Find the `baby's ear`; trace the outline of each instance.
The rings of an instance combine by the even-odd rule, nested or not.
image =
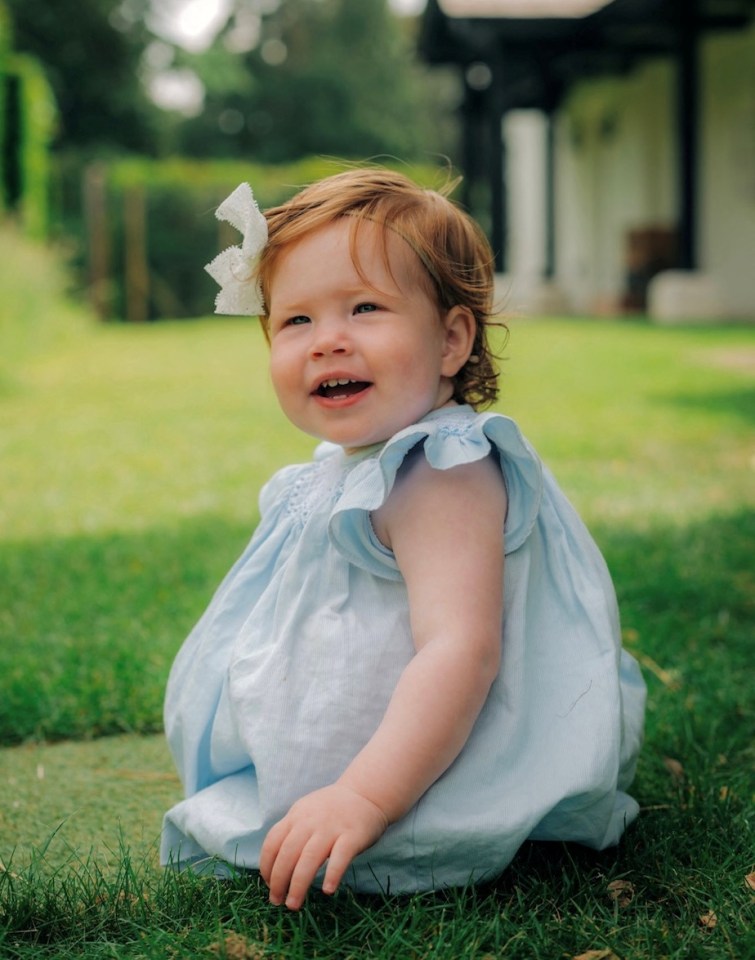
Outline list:
[[[443,321],[446,333],[445,347],[443,356],[442,375],[449,377],[455,376],[468,360],[472,352],[476,330],[476,321],[471,309],[458,305],[448,310]]]

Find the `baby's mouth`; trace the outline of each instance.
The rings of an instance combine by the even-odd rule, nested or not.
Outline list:
[[[319,385],[315,391],[316,395],[330,399],[339,399],[353,396],[367,389],[371,384],[365,381],[359,381],[343,378],[325,380]]]

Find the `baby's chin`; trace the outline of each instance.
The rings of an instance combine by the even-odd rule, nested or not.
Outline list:
[[[368,452],[383,445],[402,430],[421,422],[436,410],[459,407],[458,402],[452,397],[443,396],[430,406],[414,414],[410,412],[406,417],[390,420],[381,430],[379,425],[374,424],[374,430],[363,435],[342,436],[336,429],[332,433],[320,432],[306,427],[291,420],[292,424],[315,440],[340,447],[346,456],[350,457]]]

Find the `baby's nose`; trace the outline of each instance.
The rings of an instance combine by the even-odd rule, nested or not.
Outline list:
[[[313,356],[340,355],[348,353],[350,349],[348,334],[345,324],[336,321],[317,324],[311,348]]]

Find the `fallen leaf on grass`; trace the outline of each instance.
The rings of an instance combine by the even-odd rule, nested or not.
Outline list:
[[[600,949],[598,950],[589,950],[573,957],[572,960],[621,960],[611,949]]]
[[[745,883],[750,889],[755,890],[755,872],[745,875]]]
[[[679,690],[682,686],[678,671],[663,669],[657,662],[647,655],[638,651],[634,650],[633,654],[640,664],[651,672],[670,690]]]
[[[629,881],[620,879],[608,882],[607,889],[612,900],[621,908],[628,906],[633,900],[635,892],[633,884]]]
[[[685,774],[683,766],[678,760],[666,756],[663,761],[665,767],[675,782],[681,782],[684,778]]]
[[[229,932],[222,942],[215,942],[209,945],[209,951],[221,958],[227,958],[227,960],[264,960],[265,955],[263,950],[258,944],[248,941],[243,935],[233,932]]]
[[[718,922],[716,913],[712,910],[705,913],[699,917],[699,923],[702,928],[706,930],[711,930],[716,927]]]

